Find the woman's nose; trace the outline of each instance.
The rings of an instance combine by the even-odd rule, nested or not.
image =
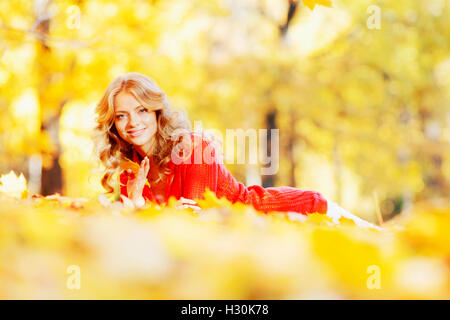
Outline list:
[[[130,115],[128,125],[132,127],[133,127],[137,125],[139,121],[137,120],[139,120],[137,115],[131,114]]]

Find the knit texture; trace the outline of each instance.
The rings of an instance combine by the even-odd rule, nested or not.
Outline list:
[[[224,197],[233,203],[239,202],[251,205],[257,210],[264,212],[275,211],[287,212],[291,211],[304,214],[309,213],[327,213],[327,201],[319,192],[284,186],[264,188],[257,185],[247,187],[235,179],[220,160],[213,145],[202,137],[196,134],[191,135],[193,150],[185,159],[173,158],[169,165],[172,172],[167,178],[165,195],[163,200],[156,199],[147,183],[144,188],[143,197],[147,200],[160,204],[166,203],[170,197],[174,197],[178,200],[182,197],[194,200],[204,199],[204,193],[207,188],[214,192],[218,198]],[[127,196],[127,175],[123,172],[120,176],[120,190],[122,195]],[[139,163],[139,158],[136,152],[133,157],[133,161]]]

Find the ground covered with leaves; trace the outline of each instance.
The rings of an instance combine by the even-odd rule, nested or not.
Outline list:
[[[435,299],[450,298],[450,207],[417,206],[413,212],[388,223],[380,230],[358,227],[350,220],[342,218],[336,223],[326,216],[318,214],[303,215],[295,213],[259,213],[251,207],[240,204],[232,204],[209,193],[201,204],[202,212],[194,212],[189,209],[175,210],[175,200],[163,208],[153,206],[137,211],[125,208],[118,202],[111,202],[104,197],[94,200],[68,198],[59,196],[15,198],[0,192],[0,298],[5,299],[77,299],[81,298],[94,299],[302,299]]]

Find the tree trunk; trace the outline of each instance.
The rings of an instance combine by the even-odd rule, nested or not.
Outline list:
[[[289,134],[288,138],[287,153],[290,164],[289,185],[289,186],[296,187],[296,180],[295,173],[296,169],[295,148],[295,147],[297,143],[296,135],[295,126],[297,120],[294,111],[291,111],[290,126]]]
[[[272,129],[276,129],[276,119],[277,111],[276,109],[272,109],[267,113],[266,118],[266,128],[268,129],[267,140],[267,155],[271,158],[273,159],[274,157],[272,153],[271,146],[272,145],[271,136],[272,136],[271,131]],[[273,175],[264,175],[262,178],[262,186],[265,187],[273,187],[275,182],[275,176]]]
[[[279,26],[279,30],[280,44],[286,35],[291,22],[295,15],[298,10],[298,0],[288,0],[288,10],[286,16],[285,22]],[[277,110],[274,108],[269,110],[265,117],[266,126],[268,130],[267,142],[267,146],[268,154],[273,158],[272,154],[271,145],[271,129],[276,129],[276,122]],[[262,177],[263,187],[273,187],[275,183],[275,175],[266,175]],[[291,185],[295,187],[295,163],[293,160],[293,156],[294,155],[290,154],[291,166]],[[289,148],[293,153],[294,144],[294,140],[290,140],[289,142],[291,144]],[[289,137],[293,139],[293,136]]]
[[[59,130],[59,117],[62,105],[55,109],[56,114],[49,117],[44,110],[48,108],[48,102],[46,98],[46,93],[49,89],[51,85],[52,72],[48,68],[47,62],[52,60],[52,55],[51,49],[47,42],[49,34],[50,20],[50,16],[49,7],[52,0],[47,0],[41,1],[35,0],[34,4],[35,14],[35,23],[33,28],[37,35],[38,39],[36,61],[36,67],[39,81],[38,86],[38,95],[42,118],[41,121],[41,130],[46,131],[54,147],[54,151],[50,155],[46,150],[42,151],[43,162],[41,180],[41,188],[40,193],[44,195],[52,194],[57,192],[61,193],[63,184],[61,167],[59,163],[60,155]]]
[[[58,116],[53,117],[43,126],[42,130],[47,131],[47,132],[51,138],[52,143],[56,146],[56,151],[52,155],[50,164],[42,167],[41,186],[41,195],[48,195],[56,193],[62,193],[63,182],[62,175],[62,169],[59,163],[61,152],[59,141],[59,121],[60,117]]]

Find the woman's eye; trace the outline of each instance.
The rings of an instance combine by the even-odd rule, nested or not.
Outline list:
[[[125,115],[124,114],[120,114],[116,116],[117,119],[121,119],[125,117]]]
[[[143,113],[141,112],[147,112],[147,109],[143,108],[144,109],[140,109],[139,112]]]

